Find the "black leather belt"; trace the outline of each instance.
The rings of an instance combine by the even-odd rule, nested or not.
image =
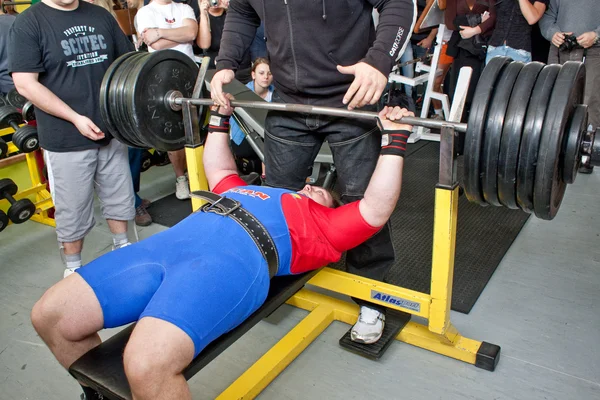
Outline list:
[[[207,191],[195,191],[190,194],[190,197],[202,199],[208,202],[199,209],[203,212],[212,212],[219,215],[231,217],[235,221],[246,231],[253,240],[267,262],[269,270],[269,274],[271,278],[277,274],[279,264],[279,260],[277,250],[274,242],[267,230],[258,219],[245,209],[241,205],[238,201]]]

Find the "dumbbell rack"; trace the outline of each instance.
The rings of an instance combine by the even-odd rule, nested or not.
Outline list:
[[[54,205],[50,194],[45,183],[43,182],[38,164],[38,157],[41,150],[39,150],[29,153],[10,156],[9,158],[0,160],[0,169],[13,165],[20,162],[25,159],[28,169],[31,185],[28,189],[20,191],[13,197],[17,200],[35,195],[34,203],[36,207],[36,213],[32,216],[30,220],[53,227],[56,227],[54,219],[49,216],[48,212]],[[14,154],[20,151],[12,142],[8,142],[8,149],[7,154]],[[13,133],[12,129],[4,129],[0,131],[0,137]],[[6,202],[6,200],[0,200],[0,202]]]

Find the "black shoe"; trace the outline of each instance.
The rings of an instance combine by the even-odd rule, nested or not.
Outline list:
[[[582,166],[579,167],[578,172],[578,173],[587,174],[591,174],[593,171],[594,166],[590,167],[587,167],[582,165]]]

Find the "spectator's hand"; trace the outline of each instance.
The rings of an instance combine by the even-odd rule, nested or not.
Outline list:
[[[214,105],[209,108],[213,111],[217,111],[219,114],[227,116],[231,116],[233,114],[234,108],[235,107],[228,106],[230,107],[226,107]],[[226,93],[224,93],[225,97],[230,101],[231,100],[235,100],[235,98],[232,94]]]
[[[588,32],[584,33],[577,37],[577,40],[578,44],[584,48],[588,48],[594,45],[595,41],[596,41],[597,35],[596,33],[592,31],[593,32]]]
[[[399,121],[403,117],[414,117],[414,113],[404,108],[401,108],[397,106],[392,108],[392,107],[385,106],[378,114],[378,123],[380,130],[403,130],[412,131],[413,126],[408,124],[394,121]]]
[[[467,26],[459,26],[460,30],[460,34],[463,39],[468,39],[478,34],[476,28]]]
[[[224,69],[217,72],[213,77],[210,84],[211,88],[211,97],[216,104],[227,109],[231,108],[227,94],[223,92],[223,85],[227,84],[233,81],[235,74],[232,70],[228,69]]]
[[[210,6],[209,1],[207,0],[198,0],[199,7],[201,12],[207,12],[207,11]]]
[[[146,28],[142,33],[142,38],[144,42],[147,46],[151,46],[154,43],[161,39],[160,29],[158,28]]]
[[[417,45],[425,49],[429,49],[432,47],[433,43],[433,39],[428,37],[426,37],[426,38],[417,43]]]
[[[554,46],[559,47],[564,43],[564,39],[565,35],[570,35],[573,33],[571,32],[556,32],[553,36],[551,41]]]
[[[104,133],[87,117],[82,115],[78,115],[72,122],[76,127],[82,135],[94,141],[102,139],[105,137]]]
[[[338,71],[343,74],[351,74],[355,76],[354,80],[350,87],[344,96],[343,100],[343,104],[349,104],[347,109],[351,110],[357,107],[362,107],[367,104],[375,104],[379,99],[388,81],[387,77],[382,74],[379,70],[364,62],[360,62],[350,66],[337,66]]]
[[[482,23],[486,21],[490,18],[490,13],[487,11],[486,11],[482,14],[481,15],[482,19]]]

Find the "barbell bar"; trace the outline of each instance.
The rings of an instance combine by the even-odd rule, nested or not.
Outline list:
[[[244,107],[258,109],[320,115],[358,119],[374,120],[378,117],[378,113],[341,108],[282,103],[271,103],[263,101],[245,101],[231,100],[230,103],[232,107]],[[398,121],[410,125],[417,125],[431,128],[440,129],[444,126],[451,126],[457,131],[462,132],[466,132],[467,128],[467,123],[460,123],[414,117],[403,117]],[[165,97],[165,102],[175,111],[181,111],[181,105],[185,102],[199,106],[210,106],[215,104],[211,99],[201,99],[185,98],[181,92],[175,91],[169,91]]]
[[[587,107],[582,104],[585,67],[581,62],[568,62],[563,65],[522,64],[505,57],[496,57],[491,60],[484,69],[476,89],[468,124],[411,117],[405,117],[400,121],[408,124],[435,128],[450,127],[459,132],[465,132],[463,185],[467,199],[478,204],[504,206],[530,212],[543,219],[553,219],[560,205],[567,183],[573,183],[579,165],[600,165],[600,136],[586,127]],[[107,129],[115,138],[130,146],[152,148],[164,151],[179,150],[186,144],[182,105],[211,106],[214,100],[193,95],[196,81],[204,76],[198,73],[198,66],[188,57],[175,49],[151,53],[129,53],[116,60],[106,72],[100,89],[100,110]],[[361,119],[376,119],[377,113],[339,108],[305,105],[232,100],[231,106]]]

